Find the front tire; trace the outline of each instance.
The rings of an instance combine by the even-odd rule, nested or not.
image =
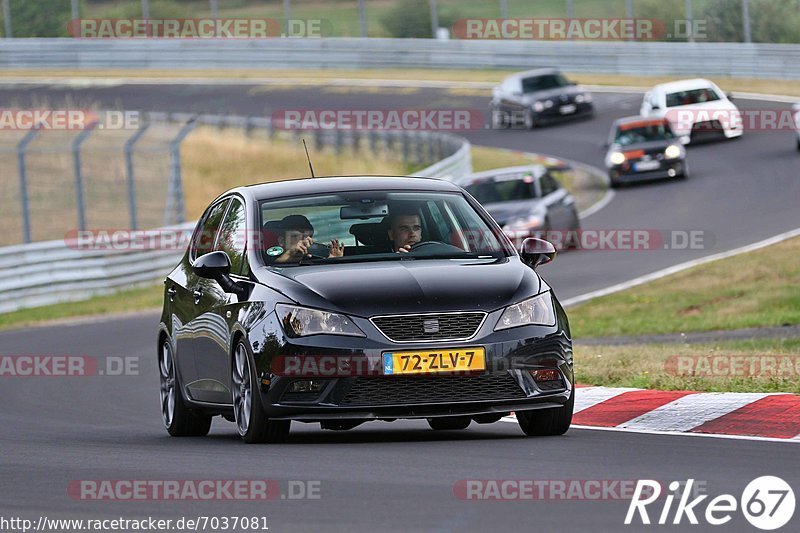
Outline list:
[[[527,436],[555,436],[564,434],[569,428],[571,424],[574,407],[574,387],[569,399],[563,407],[515,412],[520,427]]]
[[[177,375],[174,356],[171,344],[167,338],[163,340],[159,354],[160,393],[162,418],[169,434],[174,437],[204,436],[209,433],[212,417],[203,413],[190,409],[184,401],[180,381]]]
[[[438,417],[436,418],[428,418],[427,421],[432,430],[462,430],[467,428],[472,421],[470,417]]]
[[[232,372],[234,415],[239,435],[246,443],[278,443],[285,442],[289,435],[291,420],[269,420],[264,412],[252,355],[245,341],[241,338],[236,346],[232,363]]]

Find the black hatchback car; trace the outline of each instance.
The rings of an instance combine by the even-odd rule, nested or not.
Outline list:
[[[605,146],[606,150],[605,165],[608,170],[611,186],[616,187],[631,182],[679,177],[684,179],[689,177],[689,169],[686,159],[686,151],[683,145],[688,141],[688,137],[680,137],[674,133],[668,120],[664,118],[647,118],[635,116],[617,119],[612,126]]]
[[[547,241],[527,239],[518,254],[501,229],[470,195],[452,183],[434,179],[401,177],[325,177],[240,187],[223,194],[210,205],[198,223],[182,262],[166,277],[164,305],[158,333],[162,417],[171,436],[206,435],[213,416],[220,415],[235,423],[245,442],[280,442],[288,437],[291,420],[320,423],[325,429],[348,429],[369,420],[426,419],[433,429],[464,429],[473,421],[490,424],[513,411],[526,435],[564,434],[571,422],[574,401],[572,346],[567,318],[555,295],[533,268],[552,260],[556,251]]]
[[[594,116],[594,107],[592,95],[580,86],[568,80],[556,69],[537,69],[511,75],[505,78],[500,85],[494,88],[490,108],[493,127],[498,128],[521,123],[528,129],[571,118],[590,118]]]

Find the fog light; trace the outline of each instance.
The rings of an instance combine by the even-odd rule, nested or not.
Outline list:
[[[561,375],[559,370],[555,369],[539,369],[535,370],[531,370],[530,372],[535,382],[554,381],[561,381]]]
[[[669,177],[675,177],[676,175],[676,170],[672,168],[670,168],[667,173]]]
[[[325,382],[321,380],[299,380],[291,383],[287,388],[287,392],[292,393],[316,393],[321,392],[324,387]]]

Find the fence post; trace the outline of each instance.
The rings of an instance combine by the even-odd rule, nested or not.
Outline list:
[[[142,18],[145,19],[149,19],[150,17],[149,0],[141,0],[142,12]]]
[[[437,33],[439,25],[438,16],[437,0],[428,0],[429,2],[432,33],[432,38],[435,39],[437,38]]]
[[[366,9],[365,0],[358,0],[359,31],[360,37],[364,38],[368,37],[368,31],[366,13]]]
[[[133,158],[133,154],[134,146],[145,133],[150,126],[149,122],[142,121],[139,128],[125,143],[124,148],[124,152],[126,172],[127,192],[129,201],[130,230],[137,230],[137,214],[136,191]]]
[[[749,0],[742,0],[742,13],[743,23],[744,43],[751,43],[752,41],[751,25],[749,5]]]
[[[184,201],[182,187],[181,167],[180,156],[180,146],[185,137],[197,126],[197,116],[193,116],[186,123],[170,143],[170,154],[171,168],[168,185],[168,193],[167,204],[165,210],[165,225],[169,225],[170,215],[174,213],[175,217],[175,222],[179,224],[185,222]]]
[[[81,231],[86,230],[85,203],[80,149],[82,144],[92,133],[99,123],[94,121],[87,126],[72,142],[72,150],[74,167],[76,203],[78,219],[78,226]]]
[[[12,28],[12,22],[9,3],[9,0],[2,0],[2,7],[4,22],[4,28],[5,38],[9,38],[9,39],[13,37]]]
[[[40,125],[37,124],[32,130],[28,132],[22,140],[18,144],[16,149],[18,162],[19,182],[22,215],[23,219],[23,238],[25,243],[31,243],[31,233],[30,216],[28,199],[26,170],[25,159],[25,152],[28,145],[33,141],[40,131]]]

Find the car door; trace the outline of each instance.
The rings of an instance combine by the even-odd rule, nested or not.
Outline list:
[[[199,335],[203,335],[206,329],[202,315],[202,310],[213,296],[213,291],[208,290],[209,280],[200,277],[192,270],[191,265],[195,260],[203,255],[213,251],[219,229],[230,202],[230,198],[224,198],[214,203],[208,208],[203,220],[194,235],[185,271],[185,286],[181,289],[183,306],[187,309],[186,314],[188,320],[184,327],[186,333],[182,336],[183,340],[179,348],[182,352],[187,374],[183,376],[183,383],[190,398],[196,400],[202,400],[202,394],[198,394],[202,389],[202,385],[196,359],[196,346]]]
[[[198,379],[194,385],[193,394],[202,401],[217,403],[231,403],[230,361],[229,354],[231,326],[235,318],[227,314],[231,312],[231,304],[237,303],[237,296],[223,292],[221,287],[215,280],[203,279],[201,283],[201,289],[203,293],[197,306],[198,315],[196,319],[194,350]],[[243,201],[234,195],[231,200],[217,236],[213,251],[225,251],[231,262],[231,277],[247,276],[249,272],[245,254],[247,233],[245,207]]]
[[[540,193],[542,198],[542,202],[547,206],[547,214],[549,221],[550,229],[561,230],[569,230],[573,222],[574,199],[555,179],[548,171],[539,178]]]
[[[196,227],[191,239],[188,251],[179,265],[170,273],[165,282],[171,321],[170,328],[173,338],[175,352],[174,356],[176,367],[184,387],[198,378],[194,359],[192,327],[196,314],[193,291],[197,283],[197,277],[192,270],[191,263],[199,256],[212,250],[213,242],[227,205],[227,199],[210,205]]]

